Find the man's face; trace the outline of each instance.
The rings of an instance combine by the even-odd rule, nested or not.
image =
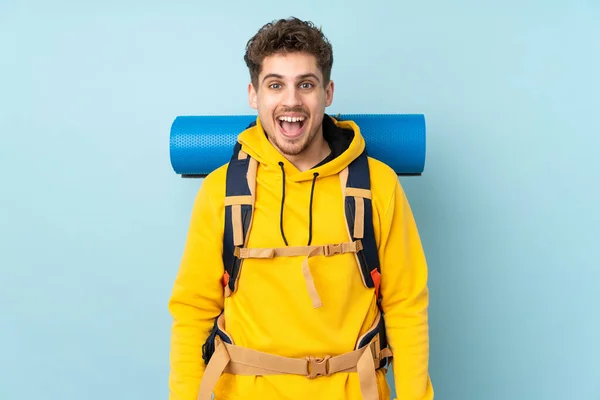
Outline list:
[[[299,157],[314,143],[315,138],[322,134],[322,121],[326,106],[331,105],[333,98],[333,82],[324,83],[323,76],[318,66],[315,56],[307,53],[294,52],[275,54],[264,58],[256,89],[251,83],[248,88],[250,106],[258,110],[258,114],[262,125],[271,143],[285,156]]]

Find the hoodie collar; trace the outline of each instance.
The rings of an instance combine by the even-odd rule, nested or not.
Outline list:
[[[300,171],[282,155],[271,143],[266,136],[259,117],[256,118],[256,124],[248,128],[237,137],[242,146],[242,149],[266,168],[281,171],[280,163],[283,163],[285,175],[292,181],[313,180],[315,172],[321,177],[338,174],[364,151],[365,143],[358,126],[353,121],[339,121],[325,113],[323,120],[323,134],[332,151],[328,157],[311,169],[306,171]]]
[[[350,145],[354,136],[354,131],[351,129],[345,129],[336,125],[333,118],[329,117],[330,118],[325,117],[323,120],[323,135],[325,140],[328,144],[331,151],[327,157],[311,168],[313,169],[325,164],[333,160],[342,154]]]

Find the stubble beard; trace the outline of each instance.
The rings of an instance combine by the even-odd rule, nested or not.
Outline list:
[[[294,157],[299,155],[306,151],[314,141],[317,135],[317,132],[311,132],[308,137],[302,137],[295,140],[287,140],[278,136],[278,134],[268,135],[271,142],[284,156],[289,156]]]

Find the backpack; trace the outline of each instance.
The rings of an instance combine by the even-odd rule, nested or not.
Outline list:
[[[357,342],[355,351],[337,357],[354,357],[354,371],[365,371],[365,366],[356,366],[357,355],[369,350],[372,355],[375,369],[386,367],[392,355],[387,342],[379,288],[381,280],[380,266],[372,219],[372,208],[368,159],[366,150],[340,173],[340,190],[344,191],[346,223],[350,241],[345,243],[313,246],[292,246],[281,248],[246,248],[252,225],[255,187],[258,162],[241,149],[241,144],[237,142],[227,168],[225,207],[225,219],[222,256],[224,267],[223,283],[225,296],[231,296],[238,288],[238,282],[244,259],[306,255],[303,270],[314,307],[321,306],[308,266],[308,258],[317,255],[332,256],[336,254],[351,252],[355,254],[364,286],[375,289],[379,313],[374,324]],[[212,370],[227,371],[227,364],[234,361],[235,354],[242,354],[243,360],[256,359],[261,361],[245,372],[249,365],[234,368],[232,373],[264,374],[273,372],[284,358],[234,346],[232,337],[225,331],[224,316],[222,312],[215,320],[213,329],[202,348],[203,357],[208,369],[211,368],[210,378],[204,378],[200,389],[202,396],[208,396],[219,375]],[[308,370],[309,379],[335,372],[330,370],[329,357],[325,360],[308,357],[310,364],[303,368],[300,363],[299,370]],[[263,367],[272,359],[272,369],[258,373],[256,367]],[[366,399],[370,389],[363,388],[363,378],[361,378],[361,388]],[[361,372],[368,379],[374,378],[370,372]],[[217,361],[211,360],[215,354],[220,351]],[[279,373],[295,373],[290,371],[279,371]],[[218,364],[212,369],[211,364]],[[373,385],[365,383],[365,387]],[[338,372],[351,370],[343,369]]]

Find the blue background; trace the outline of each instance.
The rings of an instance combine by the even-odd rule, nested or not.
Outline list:
[[[439,400],[545,400],[600,399],[600,330],[599,213],[600,4],[596,1],[418,1],[279,2],[121,1],[85,2],[0,1],[0,7],[0,383],[0,399],[98,400],[103,399],[166,399],[170,326],[167,303],[181,256],[192,204],[201,180],[183,180],[171,171],[168,145],[169,126],[177,115],[252,113],[247,103],[248,74],[242,59],[245,43],[264,22],[293,14],[321,25],[334,45],[336,91],[331,113],[425,113],[428,126],[427,163],[423,177],[401,178],[420,228],[430,267],[431,307],[431,374]]]

